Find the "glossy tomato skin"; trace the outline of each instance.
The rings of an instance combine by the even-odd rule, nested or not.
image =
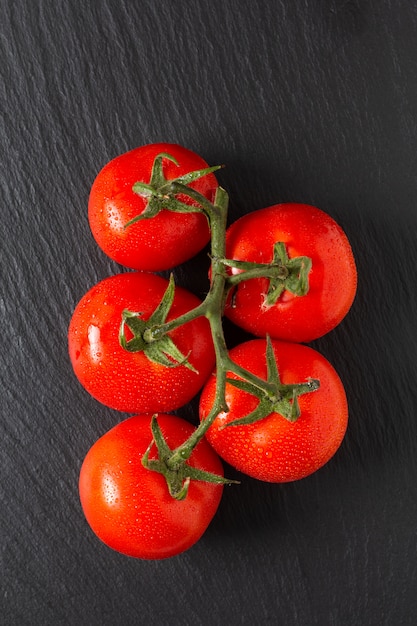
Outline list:
[[[163,476],[142,466],[141,460],[152,439],[150,427],[151,416],[147,415],[137,415],[121,422],[101,437],[88,452],[81,468],[79,484],[81,504],[87,520],[95,534],[109,547],[128,556],[144,559],[162,559],[176,555],[188,549],[200,539],[216,512],[221,499],[223,486],[192,480],[186,498],[180,502],[170,496]],[[168,444],[172,449],[184,442],[194,430],[190,424],[177,416],[160,414],[157,419]],[[193,450],[189,465],[223,476],[221,460],[204,439]],[[149,458],[156,458],[152,451]]]
[[[182,365],[172,368],[151,362],[142,352],[130,353],[119,345],[119,329],[124,308],[134,312],[141,312],[144,319],[148,319],[159,303],[168,285],[168,281],[158,275],[142,272],[127,272],[105,278],[86,293],[75,308],[69,327],[69,355],[75,373],[80,382],[93,397],[111,408],[129,413],[172,411],[190,401],[198,392],[208,377],[215,362],[214,349],[209,324],[205,317],[200,317],[173,331],[169,334],[183,355],[189,355],[189,361],[198,373]],[[177,286],[172,307],[167,321],[192,309],[201,302],[198,298],[186,290]]]
[[[88,207],[89,224],[93,235],[100,248],[111,258],[120,264],[133,269],[158,271],[171,268],[182,263],[196,254],[209,242],[210,234],[207,219],[200,213],[177,213],[164,210],[151,219],[141,220],[125,228],[125,224],[144,211],[147,203],[142,197],[133,192],[132,187],[137,181],[149,183],[154,160],[157,155],[164,152],[170,154],[179,162],[179,166],[168,160],[164,159],[164,173],[167,179],[172,179],[189,172],[209,167],[199,155],[176,144],[156,143],[137,148],[117,157],[104,166],[97,176],[91,188]],[[214,175],[210,174],[195,181],[190,185],[210,200],[214,199],[215,191],[218,185]],[[189,204],[193,204],[192,200],[183,198]]]
[[[239,390],[228,383],[226,389],[226,400],[230,409],[229,413],[220,413],[205,436],[218,454],[227,462],[243,473],[262,481],[278,483],[299,480],[313,473],[321,467],[333,456],[340,446],[346,431],[348,419],[348,409],[345,391],[342,382],[333,367],[320,353],[305,345],[272,340],[273,349],[277,362],[282,383],[304,383],[309,377],[321,380],[319,390],[298,397],[302,415],[293,423],[275,412],[255,424],[222,428],[225,424],[249,414],[257,405],[257,399],[246,392]],[[265,362],[266,340],[255,339],[239,345],[230,351],[231,358],[237,363],[266,380],[266,366]],[[200,402],[200,419],[204,420],[214,403],[215,379],[214,374],[206,384],[202,392]]]
[[[317,208],[309,205],[294,203],[285,203],[268,207],[245,215],[231,225],[227,232],[226,245],[226,258],[267,264],[272,261],[274,242],[285,242],[289,257],[306,256],[312,259],[312,269],[309,276],[309,292],[303,296],[296,296],[285,290],[274,305],[265,306],[264,298],[269,284],[266,278],[253,279],[241,282],[226,306],[225,315],[237,325],[258,337],[265,337],[268,333],[271,337],[294,342],[308,342],[324,335],[336,327],[349,311],[355,297],[357,284],[357,271],[350,243],[342,229],[329,215]]]

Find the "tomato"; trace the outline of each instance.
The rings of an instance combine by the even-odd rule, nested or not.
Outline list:
[[[271,340],[282,383],[289,384],[304,382],[311,377],[320,381],[319,390],[299,396],[301,415],[294,423],[274,412],[253,424],[224,426],[251,413],[259,402],[254,396],[227,383],[226,388],[226,401],[231,411],[220,413],[209,428],[206,437],[212,446],[225,461],[247,475],[266,482],[286,482],[301,479],[311,474],[324,465],[335,453],[341,444],[347,427],[348,411],[346,396],[342,382],[333,367],[320,353],[305,345]],[[254,339],[237,346],[229,352],[234,362],[266,380],[266,339]],[[213,374],[203,389],[200,400],[200,419],[204,420],[214,404],[216,380]],[[230,378],[236,378],[235,374],[230,374]]]
[[[119,331],[123,311],[139,312],[145,321],[157,307],[168,285],[168,281],[160,276],[143,272],[128,272],[105,278],[86,293],[76,307],[70,322],[68,335],[70,359],[75,373],[80,382],[93,397],[111,408],[130,413],[142,412],[171,411],[189,402],[198,392],[210,374],[215,362],[214,350],[209,323],[204,317],[198,318],[170,332],[169,336],[196,371],[182,364],[175,367],[169,367],[150,361],[143,352],[129,352],[119,344]],[[172,307],[167,317],[168,321],[196,307],[201,300],[183,288],[176,287]]]
[[[297,342],[308,342],[325,334],[337,326],[349,311],[355,297],[357,282],[357,273],[354,258],[348,239],[340,227],[330,216],[319,209],[305,204],[288,203],[271,206],[245,215],[230,226],[226,236],[226,258],[259,263],[271,263],[273,256],[273,247],[276,242],[284,242],[289,258],[304,256],[311,258],[312,268],[309,274],[309,289],[307,295],[297,296],[285,289],[274,304],[266,305],[265,298],[269,284],[268,278],[251,278],[238,284],[225,309],[225,315],[237,325],[258,337],[269,335],[275,338]],[[242,270],[234,268],[231,273],[236,274]]]
[[[207,168],[207,163],[195,153],[175,144],[156,143],[134,149],[117,157],[104,166],[97,176],[91,188],[88,207],[89,224],[93,235],[100,248],[111,258],[120,264],[133,269],[156,271],[172,268],[191,258],[207,244],[210,238],[210,233],[206,217],[200,213],[176,213],[164,209],[154,217],[138,221],[125,228],[126,224],[144,211],[147,201],[133,191],[132,187],[137,181],[149,183],[155,157],[161,153],[168,153],[177,160],[179,166],[167,159],[163,159],[163,171],[166,178],[170,180],[189,172]],[[211,201],[218,185],[215,177],[212,173],[192,182],[189,186],[201,193]],[[186,204],[197,204],[188,198],[182,198]]]
[[[94,533],[109,547],[128,556],[146,559],[162,559],[176,555],[188,549],[200,539],[215,514],[222,496],[223,485],[191,480],[185,500],[176,500],[170,496],[165,479],[161,474],[145,468],[140,462],[152,439],[149,415],[137,415],[121,422],[101,437],[90,449],[81,467],[79,486],[81,504],[86,518]],[[160,414],[156,417],[164,437],[171,449],[183,443],[195,429],[185,420],[173,415]],[[193,467],[223,476],[221,460],[203,438],[195,448],[188,462]],[[148,458],[155,458],[155,447]]]

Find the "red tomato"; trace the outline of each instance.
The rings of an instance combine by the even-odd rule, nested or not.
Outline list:
[[[237,287],[225,310],[225,315],[240,327],[257,336],[264,337],[268,334],[272,337],[295,342],[308,342],[325,334],[337,326],[350,309],[356,293],[357,273],[354,258],[347,237],[335,221],[320,209],[304,204],[289,203],[276,205],[247,214],[231,225],[227,232],[226,247],[226,258],[259,263],[272,262],[274,242],[285,242],[288,257],[308,256],[312,261],[312,269],[309,275],[309,292],[303,296],[297,296],[285,290],[274,305],[265,305],[265,297],[269,283],[268,278],[255,278],[241,282]],[[231,273],[238,274],[241,270],[233,269]]]
[[[207,244],[210,238],[210,233],[206,217],[200,213],[179,213],[163,210],[153,218],[141,220],[125,228],[128,222],[144,211],[147,203],[144,198],[133,192],[132,187],[137,181],[150,183],[153,162],[156,156],[164,152],[173,156],[178,162],[179,166],[165,158],[163,169],[165,177],[170,180],[189,172],[207,168],[207,163],[195,153],[175,144],[159,143],[137,148],[117,157],[104,166],[95,179],[89,197],[88,214],[91,231],[98,245],[110,258],[129,268],[156,271],[172,268],[191,258]],[[218,185],[214,174],[209,174],[193,182],[189,185],[212,201]],[[188,198],[181,198],[188,204],[195,204]]]
[[[272,344],[282,384],[304,383],[308,378],[320,379],[319,390],[299,396],[301,415],[294,423],[274,412],[265,418],[249,425],[223,426],[252,412],[258,404],[258,400],[248,392],[240,390],[227,383],[226,388],[226,401],[231,411],[219,413],[205,436],[212,446],[225,461],[247,475],[266,482],[285,482],[297,480],[309,475],[321,467],[335,454],[343,439],[347,427],[348,411],[346,396],[342,382],[331,364],[319,353],[308,346],[272,340]],[[233,361],[266,380],[266,340],[254,339],[238,346],[229,352]],[[215,375],[205,384],[200,401],[200,419],[204,420],[213,406],[215,393]],[[236,379],[234,374],[229,376]]]
[[[95,534],[109,547],[128,556],[146,559],[162,559],[176,555],[188,549],[200,539],[215,514],[222,496],[223,486],[192,480],[186,498],[180,501],[170,497],[165,479],[161,474],[143,467],[141,460],[151,441],[150,416],[138,415],[121,422],[101,437],[90,449],[81,468],[79,485],[81,504],[87,520]],[[190,436],[194,429],[188,422],[176,416],[160,414],[157,419],[165,440],[171,449],[181,444]],[[222,462],[204,439],[195,447],[188,463],[193,467],[223,476]],[[156,458],[155,447],[148,458]]]
[[[150,361],[143,352],[128,352],[119,344],[119,329],[124,309],[142,313],[143,319],[148,319],[159,303],[168,285],[168,281],[157,275],[139,272],[128,272],[106,278],[92,288],[81,300],[75,309],[69,327],[69,354],[74,371],[80,382],[93,397],[111,408],[130,413],[142,412],[171,411],[189,402],[199,391],[211,372],[215,362],[214,350],[209,323],[206,318],[200,317],[173,331],[169,335],[183,355],[189,355],[188,360],[197,373],[183,365],[171,368]],[[172,308],[167,316],[168,321],[198,306],[200,300],[185,289],[176,286]]]

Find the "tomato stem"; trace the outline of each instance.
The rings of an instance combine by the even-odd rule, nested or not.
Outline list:
[[[148,207],[138,219],[154,216],[162,207],[181,212],[203,212],[207,218],[211,232],[211,279],[209,293],[200,305],[176,318],[166,321],[174,296],[174,284],[172,276],[164,296],[156,310],[148,320],[142,320],[137,313],[124,312],[120,332],[120,344],[130,351],[141,350],[152,360],[173,367],[184,365],[191,367],[186,356],[181,354],[168,335],[173,330],[201,316],[206,317],[210,325],[216,360],[216,378],[215,397],[212,409],[189,438],[174,450],[170,450],[164,441],[154,416],[152,423],[153,444],[158,448],[158,461],[149,461],[149,449],[143,458],[143,463],[147,468],[164,474],[171,495],[178,499],[185,497],[190,479],[207,480],[203,475],[197,476],[186,463],[195,448],[220,413],[229,411],[226,399],[226,384],[229,383],[250,393],[260,399],[257,408],[239,423],[251,423],[265,417],[273,411],[279,412],[290,421],[294,421],[299,417],[298,395],[317,390],[320,381],[310,381],[293,385],[281,385],[271,343],[268,337],[266,356],[268,376],[266,381],[236,363],[230,358],[224,334],[222,320],[227,294],[241,282],[253,278],[269,278],[269,287],[265,303],[273,304],[285,288],[297,295],[304,295],[308,290],[308,274],[311,268],[311,260],[305,257],[289,258],[284,243],[278,242],[274,245],[272,262],[266,264],[252,263],[226,259],[226,233],[229,196],[221,186],[217,188],[213,203],[187,184],[198,178],[219,168],[209,168],[169,181],[162,174],[162,158],[174,159],[163,153],[155,161],[150,185],[140,183],[134,186],[134,191],[149,199]],[[192,205],[181,202],[178,196],[187,196],[196,203]],[[126,325],[134,335],[128,342],[124,333]],[[238,273],[230,274],[227,268],[235,269]],[[232,374],[237,378],[230,378],[227,374]]]
[[[190,438],[175,450],[169,460],[169,464],[174,465],[180,461],[187,460],[191,455],[194,448],[203,437],[213,421],[221,411],[228,411],[225,394],[227,366],[231,361],[229,357],[222,324],[223,306],[226,277],[222,261],[225,255],[225,236],[227,220],[228,200],[228,194],[223,188],[219,187],[215,196],[213,209],[209,216],[211,231],[211,284],[209,292],[203,303],[203,310],[210,324],[216,358],[216,383],[215,402],[208,418],[201,422]]]

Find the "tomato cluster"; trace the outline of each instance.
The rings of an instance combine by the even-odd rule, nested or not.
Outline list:
[[[355,298],[357,274],[352,250],[344,232],[329,215],[312,206],[292,203],[276,205],[247,214],[227,228],[227,194],[218,184],[213,169],[198,155],[176,144],[145,145],[118,157],[102,168],[92,186],[88,210],[91,232],[103,252],[129,270],[102,280],[83,296],[72,314],[68,335],[70,359],[77,379],[95,399],[115,410],[131,414],[99,439],[89,451],[81,467],[79,486],[82,509],[93,531],[108,546],[124,554],[145,559],[159,559],[176,555],[191,547],[205,531],[216,512],[226,483],[220,458],[243,473],[261,481],[284,482],[302,479],[322,467],[338,450],[347,428],[348,410],[344,387],[335,369],[319,352],[304,344],[329,332],[343,320]],[[154,272],[175,267],[203,249],[211,241],[210,291],[204,301]],[[255,337],[228,351],[221,321],[223,315]],[[200,392],[200,425],[196,428],[172,413],[186,404]]]

